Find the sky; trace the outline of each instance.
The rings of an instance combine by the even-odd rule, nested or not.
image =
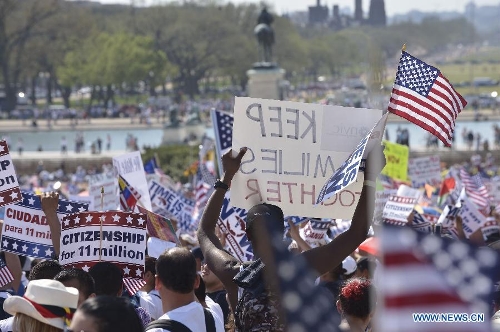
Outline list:
[[[385,0],[386,13],[390,16],[397,14],[405,13],[413,9],[417,9],[423,11],[458,11],[463,12],[466,4],[471,0]],[[316,0],[267,0],[267,2],[272,4],[278,13],[283,13],[302,10],[306,11],[308,6],[316,5]],[[105,4],[114,3],[130,4],[132,3],[149,5],[152,4],[164,4],[170,2],[169,0],[94,0]],[[321,5],[326,5],[330,8],[337,3],[341,8],[348,6],[354,9],[354,0],[321,0]],[[475,0],[476,6],[489,5],[500,5],[500,0]],[[231,2],[238,3],[260,3],[260,0],[231,0]],[[368,12],[370,0],[363,0],[363,8],[364,14]],[[225,3],[229,1],[226,0],[218,0]]]

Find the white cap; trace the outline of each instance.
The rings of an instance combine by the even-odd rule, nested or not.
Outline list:
[[[342,264],[342,268],[346,270],[345,275],[349,275],[355,272],[357,268],[357,265],[355,260],[351,256],[347,256],[343,261]]]

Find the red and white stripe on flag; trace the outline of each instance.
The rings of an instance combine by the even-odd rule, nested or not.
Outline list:
[[[445,146],[451,146],[455,123],[457,116],[467,104],[465,100],[453,87],[437,68],[433,67],[403,51],[399,64],[388,108],[390,112],[402,117],[426,130],[441,140]]]
[[[123,281],[124,285],[128,292],[131,296],[135,295],[146,283],[145,279],[139,278],[123,278]]]
[[[14,280],[14,278],[10,270],[5,264],[2,260],[0,263],[0,287],[2,287],[6,285]]]

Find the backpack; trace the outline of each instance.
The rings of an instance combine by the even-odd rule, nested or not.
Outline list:
[[[146,331],[159,328],[167,330],[173,332],[193,332],[183,324],[177,321],[168,319],[159,319],[148,324],[144,331]],[[211,312],[205,308],[203,308],[204,312],[205,320],[205,324],[207,332],[216,332],[215,321],[213,316]]]

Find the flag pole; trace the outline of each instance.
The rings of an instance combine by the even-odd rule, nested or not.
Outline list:
[[[101,217],[100,220],[100,243],[99,258],[99,262],[101,262],[102,243],[103,233],[103,221]],[[101,189],[101,211],[104,212],[104,186],[102,186]]]
[[[402,52],[405,52],[406,50],[406,43],[404,43],[402,47]]]

